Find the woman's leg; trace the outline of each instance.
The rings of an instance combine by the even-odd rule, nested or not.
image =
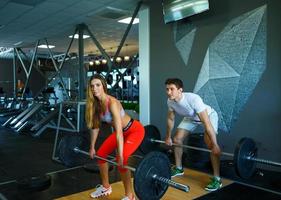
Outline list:
[[[131,174],[130,170],[125,171],[127,172],[120,172],[121,179],[123,183],[125,191],[125,195],[131,199],[132,199],[134,195],[133,194],[133,190],[131,179]]]
[[[108,155],[114,151],[114,148],[115,150],[117,146],[116,135],[114,131],[103,143],[100,147],[98,151],[97,150],[97,155],[103,158],[107,158]],[[98,159],[97,162],[99,165],[100,174],[102,182],[102,185],[107,188],[111,185],[109,184],[108,169],[108,163],[104,161]]]
[[[127,165],[129,157],[135,152],[140,145],[144,137],[144,130],[143,126],[138,123],[140,122],[134,122],[133,127],[132,127],[128,130],[129,131],[124,133],[124,146],[123,153],[124,165]],[[124,168],[118,167],[122,181],[124,185],[125,193],[125,195],[131,199],[134,196],[133,193],[132,185],[131,180],[131,174],[130,170]]]

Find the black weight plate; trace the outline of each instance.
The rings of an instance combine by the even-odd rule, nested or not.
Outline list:
[[[19,179],[16,181],[18,188],[22,190],[33,191],[41,191],[46,189],[50,187],[51,183],[51,176],[47,175],[44,175],[42,176],[26,177]]]
[[[152,178],[153,174],[157,174],[157,176],[162,177],[169,179],[171,179],[170,168],[170,162],[168,158],[165,154],[160,152],[154,151],[155,152],[151,152],[145,156],[138,166],[134,174],[134,189],[137,196],[140,200],[158,200],[164,195],[168,188],[168,184],[160,182]]]
[[[234,162],[236,171],[238,175],[242,178],[248,179],[249,178],[255,173],[256,169],[256,162],[245,158],[248,156],[251,156],[252,158],[256,158],[257,154],[257,148],[255,143],[252,139],[248,138],[242,138],[236,146],[234,156]]]
[[[161,140],[161,137],[160,132],[156,126],[152,125],[146,125],[148,126],[144,126],[145,130],[145,136],[140,146],[140,148],[141,152],[145,155],[150,152],[159,150],[159,146],[160,144],[155,142],[151,142],[151,139],[154,139]]]
[[[81,136],[73,135],[66,135],[68,136],[64,136],[59,143],[58,148],[58,155],[63,164],[69,167],[73,167],[75,166],[82,165],[85,161],[85,160],[81,154],[79,153],[74,152],[73,148],[77,147],[82,150],[84,150],[87,142],[85,138]]]

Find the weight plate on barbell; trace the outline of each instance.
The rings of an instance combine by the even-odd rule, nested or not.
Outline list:
[[[160,152],[154,151],[155,152],[151,152],[145,156],[145,159],[141,161],[136,170],[134,176],[134,189],[137,196],[140,200],[148,200],[146,199],[155,200],[159,200],[165,193],[168,188],[169,184],[163,183],[153,179],[152,176],[155,174],[160,177],[165,177],[163,178],[171,179],[170,168],[170,162],[168,158],[165,154]]]
[[[155,142],[151,142],[151,139],[161,140],[161,136],[160,132],[156,126],[152,125],[146,125],[148,126],[144,126],[145,130],[145,136],[140,146],[140,148],[141,152],[145,155],[150,152],[159,150],[159,146],[160,144]]]
[[[51,176],[49,175],[45,175],[41,176],[25,177],[19,179],[16,181],[18,188],[22,190],[33,191],[41,191],[49,188],[51,184]]]
[[[65,166],[72,167],[76,166],[81,165],[84,163],[85,163],[85,158],[84,158],[79,154],[74,152],[73,148],[77,147],[82,150],[86,148],[87,144],[87,140],[82,136],[72,135],[66,135],[68,136],[64,136],[60,141],[58,147],[58,152],[59,158]]]
[[[255,143],[252,139],[248,138],[242,138],[236,146],[234,156],[234,162],[236,171],[239,176],[246,179],[252,177],[256,170],[256,162],[252,160],[247,159],[245,158],[249,156],[252,158],[256,158],[257,154],[257,148]]]

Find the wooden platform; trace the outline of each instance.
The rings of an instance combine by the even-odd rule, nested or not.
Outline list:
[[[210,175],[205,173],[189,169],[185,169],[185,175],[173,178],[172,180],[189,186],[191,190],[187,193],[181,191],[170,187],[162,198],[162,200],[170,200],[189,199],[193,199],[202,196],[208,192],[203,189],[210,180]],[[99,200],[119,200],[123,197],[124,193],[124,190],[122,182],[117,182],[112,184],[111,184],[113,192],[110,196],[99,198]],[[94,191],[96,189],[93,189],[89,190],[78,193],[60,198],[56,199],[59,200],[88,200],[93,199],[90,197],[90,193]],[[223,183],[223,187],[233,182],[231,181],[226,179],[222,179]]]

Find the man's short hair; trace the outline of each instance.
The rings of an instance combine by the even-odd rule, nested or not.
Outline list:
[[[165,85],[174,84],[178,89],[182,88],[183,90],[183,84],[182,80],[181,80],[177,78],[168,78],[167,80],[166,78]]]

